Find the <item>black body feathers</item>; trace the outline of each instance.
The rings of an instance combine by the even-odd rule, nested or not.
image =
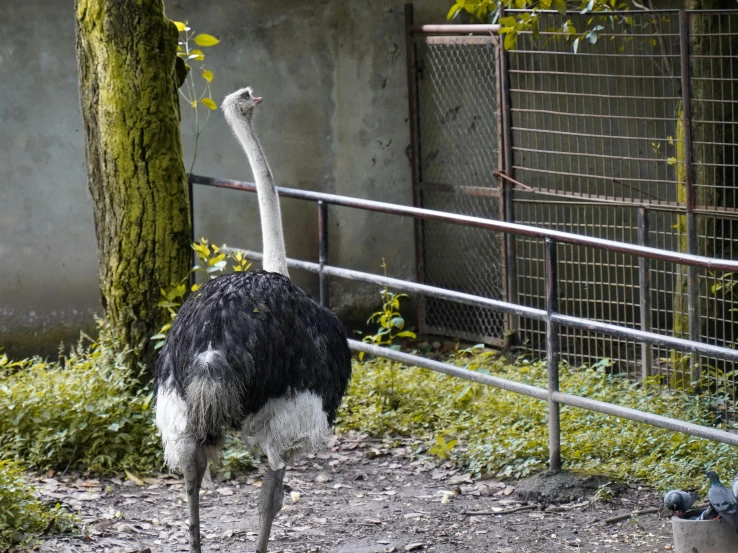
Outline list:
[[[173,323],[157,363],[155,379],[155,393],[161,386],[174,387],[178,396],[184,399],[189,408],[197,407],[188,402],[188,390],[204,382],[224,396],[218,411],[214,413],[209,405],[203,406],[199,415],[208,419],[208,434],[217,426],[238,427],[246,416],[256,413],[270,400],[305,391],[313,392],[321,398],[330,425],[333,421],[351,375],[351,357],[344,328],[332,312],[321,306],[288,279],[280,274],[261,271],[248,271],[221,276],[207,283],[185,301]]]

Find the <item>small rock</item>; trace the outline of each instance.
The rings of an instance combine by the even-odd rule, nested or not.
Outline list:
[[[406,551],[411,551],[419,549],[423,547],[425,543],[413,543],[406,545],[404,549]]]

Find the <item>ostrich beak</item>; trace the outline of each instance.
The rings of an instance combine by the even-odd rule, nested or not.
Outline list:
[[[258,97],[254,96],[252,97],[254,104],[256,104],[257,105],[261,103],[263,99],[263,97]]]

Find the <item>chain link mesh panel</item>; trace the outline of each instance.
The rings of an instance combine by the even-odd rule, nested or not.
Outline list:
[[[417,43],[417,92],[419,131],[419,186],[422,207],[498,220],[500,212],[497,178],[493,175],[498,166],[499,154],[497,53],[493,37],[421,37]],[[422,231],[423,275],[425,283],[496,299],[503,299],[502,235],[484,230],[426,221]],[[503,316],[497,312],[428,297],[422,306],[426,331],[492,343],[500,342],[504,332]]]

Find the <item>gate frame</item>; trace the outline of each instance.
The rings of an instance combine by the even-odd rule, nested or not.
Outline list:
[[[418,99],[418,74],[416,36],[427,36],[437,42],[446,42],[458,44],[477,43],[481,37],[487,37],[495,52],[495,60],[498,103],[497,128],[499,149],[497,163],[498,169],[490,176],[499,184],[483,194],[498,198],[499,221],[514,222],[514,212],[512,190],[515,184],[504,176],[512,171],[512,151],[509,147],[511,136],[509,120],[509,93],[503,95],[501,83],[508,83],[507,77],[502,77],[500,68],[506,59],[498,33],[501,27],[496,24],[449,25],[414,25],[414,5],[407,2],[404,7],[410,141],[410,152],[411,176],[414,207],[422,208],[422,180]],[[515,239],[513,235],[505,235],[500,241],[500,255],[502,298],[511,303],[515,302]],[[513,344],[517,320],[515,315],[507,313],[503,318],[503,334],[498,338],[463,332],[454,332],[454,336],[464,339],[479,340],[489,345],[506,348]],[[424,229],[422,220],[415,219],[415,257],[417,282],[425,283]],[[442,329],[427,326],[425,322],[425,297],[419,299],[417,307],[418,327],[420,333]],[[508,101],[507,109],[502,109],[502,101]],[[508,118],[507,125],[502,122],[502,116]],[[506,167],[501,172],[500,167]]]

